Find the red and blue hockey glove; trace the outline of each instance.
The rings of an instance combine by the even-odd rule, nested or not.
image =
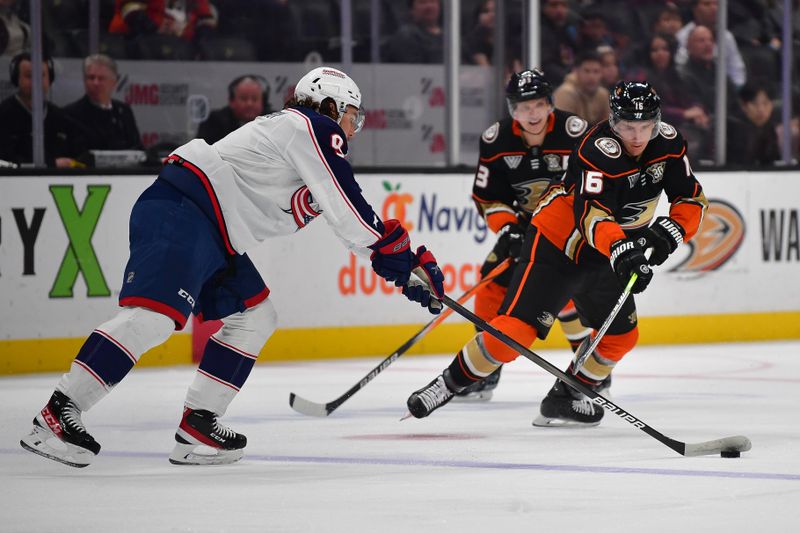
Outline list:
[[[611,251],[610,258],[612,268],[616,275],[622,287],[626,287],[633,273],[637,273],[637,279],[631,289],[632,294],[643,292],[653,277],[653,273],[647,263],[647,259],[644,254],[644,248],[640,241],[629,238],[615,241],[611,246],[610,251]]]
[[[390,282],[394,282],[395,286],[405,285],[409,280],[411,271],[415,265],[416,257],[410,249],[410,238],[406,229],[395,219],[391,219],[384,222],[384,232],[383,237],[369,247],[373,252],[370,257],[373,269],[377,275]]]
[[[443,307],[441,300],[444,296],[444,290],[443,285],[444,277],[432,253],[423,246],[419,246],[415,255],[414,273],[420,279],[410,279],[407,284],[403,287],[402,292],[408,299],[419,303],[433,314],[439,314]]]
[[[671,253],[673,253],[683,241],[685,234],[685,230],[676,221],[669,217],[662,216],[655,219],[652,225],[648,227],[643,236],[647,241],[646,247],[651,247],[652,251],[649,261],[649,265],[660,265],[664,263]]]

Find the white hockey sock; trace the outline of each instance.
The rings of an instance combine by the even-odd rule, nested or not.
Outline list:
[[[78,355],[71,365],[70,371],[62,376],[56,389],[70,397],[82,411],[88,410],[107,394],[128,372],[138,361],[144,352],[164,342],[174,330],[174,321],[164,315],[140,307],[130,307],[122,310],[113,318],[98,327],[85,342]]]
[[[274,331],[277,323],[277,315],[270,300],[266,300],[255,307],[223,319],[223,327],[208,340],[203,357],[194,379],[187,392],[185,404],[189,408],[209,410],[221,417],[227,408],[246,380],[263,346]]]

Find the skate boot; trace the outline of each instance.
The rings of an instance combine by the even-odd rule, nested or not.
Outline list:
[[[594,390],[599,394],[605,396],[606,398],[610,398],[610,389],[612,382],[612,378],[610,373]]]
[[[488,376],[477,382],[454,394],[453,401],[460,402],[466,402],[489,401],[493,395],[493,391],[497,386],[499,382],[502,366],[500,366]]]
[[[80,468],[88,466],[99,452],[101,447],[86,430],[81,419],[81,411],[69,397],[59,391],[55,391],[47,404],[33,420],[33,428],[31,432],[20,440],[20,445],[27,450],[52,460],[74,467]]]
[[[168,459],[172,464],[183,465],[229,464],[237,461],[243,457],[243,449],[247,443],[246,437],[219,423],[216,414],[207,410],[194,410],[185,406],[181,423],[175,435],[176,444]],[[198,447],[205,447],[211,449],[206,453],[197,453]]]
[[[454,392],[449,388],[443,375],[439,375],[434,380],[424,387],[416,391],[410,395],[407,401],[407,407],[412,416],[416,418],[424,418],[440,407],[448,403],[454,397]]]
[[[595,426],[599,424],[604,414],[604,409],[594,403],[585,395],[573,389],[558,379],[540,405],[540,415],[533,421],[533,425],[538,427]]]

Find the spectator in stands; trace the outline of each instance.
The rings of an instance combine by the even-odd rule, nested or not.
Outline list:
[[[605,45],[598,47],[597,52],[601,59],[602,85],[609,90],[621,79],[620,70],[617,59],[617,55],[614,48],[608,45]]]
[[[676,63],[681,67],[689,61],[688,39],[691,32],[698,26],[704,26],[715,31],[718,6],[718,0],[691,0],[693,21],[688,23],[676,33],[679,46],[676,56]],[[746,80],[746,67],[734,37],[728,29],[722,39],[726,52],[726,70],[729,78],[737,88],[742,86]],[[716,57],[716,47],[711,51]]]
[[[609,111],[608,105],[609,91],[602,86],[602,63],[599,55],[595,50],[590,50],[579,53],[572,71],[554,93],[553,97],[555,107],[567,111],[574,113],[591,124],[607,119]]]
[[[284,0],[212,0],[219,13],[218,33],[220,37],[243,39],[253,45],[259,61],[280,62],[303,61],[308,39],[316,39],[318,35],[304,35],[301,26],[301,9],[298,1]],[[307,2],[313,6],[316,2]]]
[[[216,11],[208,0],[194,0],[190,2],[183,0],[116,0],[114,16],[111,21],[109,28],[109,33],[120,33],[130,37],[145,35],[160,34],[177,36],[187,41],[196,41],[208,38],[215,33],[217,22]]]
[[[645,70],[644,77],[657,91],[661,99],[661,108],[663,120],[679,129],[686,139],[691,153],[701,155],[706,149],[705,142],[708,137],[711,124],[709,115],[699,102],[697,96],[691,93],[679,75],[674,60],[674,55],[677,50],[677,40],[668,34],[656,34],[649,41],[644,58]]]
[[[746,66],[748,78],[758,79],[761,85],[769,85],[770,93],[778,88],[782,26],[783,20],[774,20],[765,0],[729,1],[728,18],[728,26],[736,41]],[[798,3],[794,1],[794,10],[798,8]],[[783,2],[771,2],[774,4]]]
[[[422,64],[441,63],[443,59],[443,37],[441,23],[441,0],[409,0],[411,22],[402,26],[395,34],[388,39],[381,52],[381,57],[384,62],[393,63],[415,63]]]
[[[207,120],[200,124],[197,137],[203,139],[209,144],[213,144],[244,124],[253,120],[257,117],[271,111],[268,106],[268,86],[266,81],[263,77],[255,75],[246,75],[235,78],[228,86],[228,106],[211,112]]]
[[[613,40],[605,14],[600,7],[590,4],[583,9],[581,13],[581,18],[578,29],[578,45],[581,50],[595,49],[603,45],[613,45]]]
[[[667,2],[658,13],[653,23],[653,34],[657,34],[668,35],[674,38],[678,32],[684,25],[680,10],[673,2]]]
[[[577,48],[577,16],[570,12],[567,0],[541,0],[541,63],[543,71],[547,73],[547,77],[554,86],[560,85],[572,68]]]
[[[31,31],[30,26],[21,20],[17,14],[17,0],[0,0],[0,55],[13,56],[30,47],[30,39]]]
[[[728,137],[727,148],[727,163],[749,166],[772,166],[776,161],[781,159],[781,153],[773,114],[774,106],[767,88],[748,81],[739,91],[738,99],[742,112],[729,115],[727,133]]]
[[[464,36],[462,50],[462,57],[465,64],[488,66],[491,65],[494,47],[495,15],[495,0],[482,0],[476,6],[472,29]]]
[[[709,115],[713,114],[715,108],[716,94],[715,42],[712,30],[705,26],[698,25],[694,27],[688,36],[687,45],[688,59],[684,64],[678,67],[678,71],[690,94],[695,97]],[[729,78],[728,83],[729,96],[736,95]],[[732,104],[732,98],[728,98],[728,103]]]
[[[97,54],[85,58],[83,64],[83,76],[85,93],[82,98],[65,107],[65,112],[83,128],[88,150],[143,150],[139,132],[134,115],[130,106],[123,102],[112,98],[119,76],[116,62],[107,55]]]
[[[18,164],[33,163],[32,114],[33,67],[30,54],[24,52],[13,57],[10,63],[10,78],[13,85],[17,87],[17,92],[0,102],[0,159]],[[42,64],[42,82],[44,97],[44,143],[45,161],[47,166],[65,168],[85,166],[86,148],[80,130],[59,107],[45,100],[55,74],[53,59],[45,58]]]

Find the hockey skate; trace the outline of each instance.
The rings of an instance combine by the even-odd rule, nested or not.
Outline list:
[[[24,449],[42,456],[69,466],[80,468],[88,466],[99,452],[101,447],[86,430],[81,419],[81,411],[71,399],[59,391],[55,391],[47,404],[33,420],[33,428],[31,432],[20,440],[20,444]]]
[[[454,394],[453,402],[468,402],[489,401],[493,395],[493,391],[497,386],[499,382],[502,366],[500,366],[488,376],[477,382]]]
[[[585,395],[573,389],[558,379],[540,405],[540,414],[532,423],[536,427],[594,426],[598,425],[602,419],[604,414],[603,408],[595,404]]]
[[[185,407],[180,425],[175,435],[176,444],[169,458],[170,463],[178,465],[195,465],[228,464],[238,461],[243,455],[243,449],[247,443],[246,436],[242,435],[219,423],[217,419],[217,415],[207,410],[195,410]],[[207,450],[203,454],[198,448]]]
[[[438,375],[434,380],[424,387],[416,391],[410,395],[407,401],[407,406],[410,414],[416,418],[424,418],[431,414],[432,412],[446,404],[453,398],[454,392],[447,386],[446,381],[443,375]]]

